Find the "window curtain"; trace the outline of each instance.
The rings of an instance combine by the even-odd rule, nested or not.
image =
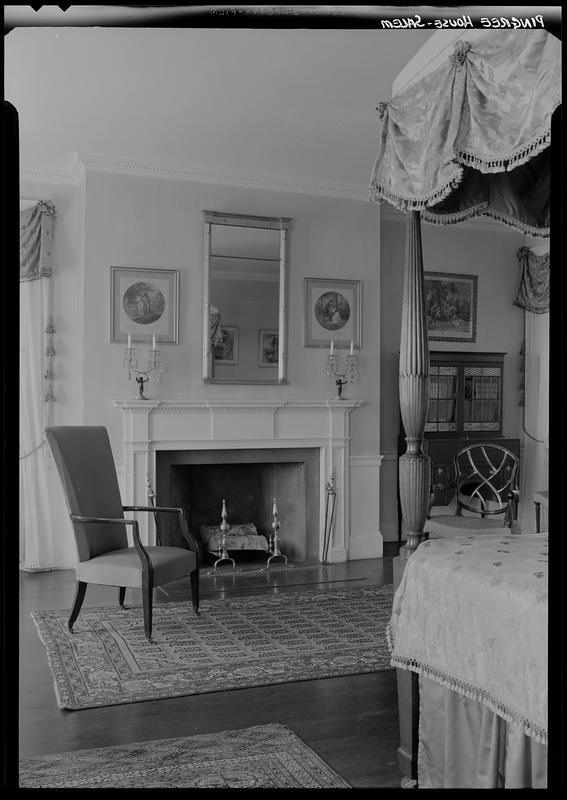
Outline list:
[[[460,38],[447,62],[390,100],[379,104],[380,133],[378,153],[370,179],[370,199],[376,202],[386,201],[403,211],[418,210],[425,221],[438,224],[454,224],[470,217],[487,215],[529,235],[549,236],[549,150],[552,113],[561,103],[561,42],[545,30],[490,32],[472,44]]]
[[[49,424],[53,399],[53,359],[55,352],[53,345],[54,330],[50,314],[50,290],[53,230],[55,215],[54,203],[42,201],[20,211],[20,424],[19,486],[20,496],[20,569],[27,571],[46,571],[54,568],[54,551],[47,474],[48,455],[44,435],[44,427]]]
[[[548,490],[549,377],[549,302],[550,298],[549,279],[550,260],[549,251],[549,241],[533,240],[518,250],[517,255],[520,267],[520,279],[515,304],[524,309],[524,344],[523,348],[524,396],[524,420],[523,424],[524,438],[524,456],[521,476],[519,513],[522,530],[526,531],[535,530],[535,513],[533,499],[534,492]]]

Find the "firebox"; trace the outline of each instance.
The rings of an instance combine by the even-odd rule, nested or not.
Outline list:
[[[318,448],[272,449],[170,450],[156,452],[156,505],[184,507],[190,529],[198,536],[201,526],[220,525],[221,520],[222,500],[226,501],[227,521],[229,525],[252,523],[268,540],[271,532],[273,499],[277,499],[280,527],[278,534],[282,551],[295,563],[310,563],[318,561],[320,490],[320,452]],[[162,543],[174,546],[183,546],[183,540],[174,523],[165,517],[159,521]]]

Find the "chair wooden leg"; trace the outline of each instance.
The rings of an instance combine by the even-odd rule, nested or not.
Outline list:
[[[142,597],[143,603],[144,625],[145,634],[150,643],[152,640],[152,614],[153,592],[153,583],[152,576],[147,574],[143,574],[142,579]]]
[[[197,567],[190,575],[191,584],[191,588],[192,602],[193,608],[196,614],[199,614],[199,568]]]
[[[126,591],[126,587],[119,587],[119,604],[121,608],[124,608],[125,595]]]
[[[68,629],[72,632],[73,625],[79,615],[85,595],[87,586],[87,582],[77,581],[74,601],[72,610],[68,622]]]

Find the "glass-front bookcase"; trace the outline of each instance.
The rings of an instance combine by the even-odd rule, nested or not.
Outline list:
[[[425,431],[427,437],[457,438],[462,437],[478,438],[500,436],[502,431],[502,392],[504,353],[477,353],[439,352],[431,351],[430,356],[429,389],[429,408]]]

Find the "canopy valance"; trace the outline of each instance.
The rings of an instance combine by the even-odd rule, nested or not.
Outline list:
[[[418,210],[425,221],[440,224],[452,224],[474,216],[487,215],[530,235],[549,236],[549,211],[551,115],[561,102],[561,45],[558,39],[544,30],[491,32],[471,44],[463,39],[458,40],[447,62],[379,107],[380,143],[370,183],[370,199],[376,202],[386,200],[401,211]]]

